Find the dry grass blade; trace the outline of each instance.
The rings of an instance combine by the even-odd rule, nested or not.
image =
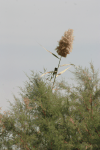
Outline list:
[[[56,77],[62,74],[71,67],[70,65],[70,67],[61,72],[57,75],[56,76]]]
[[[41,46],[47,51],[57,58],[59,59],[59,57],[58,57],[53,53],[52,53],[45,48],[40,44],[37,42],[40,46]]]
[[[69,65],[73,65],[76,66],[73,64],[63,64],[65,65],[60,65],[60,67]],[[78,68],[77,65],[76,67]]]
[[[63,64],[65,65],[60,65],[60,67],[69,65],[71,64]]]
[[[62,74],[71,67],[71,66],[70,67],[66,69],[55,76],[57,77]],[[47,72],[41,75],[40,77],[41,77],[46,74],[51,73],[53,73],[53,71],[49,71],[51,72]],[[74,65],[75,66],[74,64],[63,64],[65,65],[61,65],[60,67],[69,65]],[[78,66],[76,66],[76,67],[77,67]]]
[[[51,72],[47,72],[41,75],[40,77],[41,77],[46,74],[49,73],[53,73],[53,71],[49,71]]]

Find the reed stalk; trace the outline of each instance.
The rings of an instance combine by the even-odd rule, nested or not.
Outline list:
[[[57,76],[61,75],[63,73],[68,69],[70,68],[70,67],[66,69],[58,74],[57,74],[59,67],[64,66],[70,65],[74,65],[75,68],[75,65],[73,64],[65,64],[60,66],[61,58],[64,57],[66,58],[67,54],[70,54],[71,51],[72,53],[73,45],[72,46],[74,38],[73,33],[73,29],[69,29],[68,31],[65,31],[64,36],[63,35],[60,41],[58,41],[58,45],[59,44],[56,48],[57,49],[55,49],[58,54],[58,55],[62,56],[60,58],[53,53],[52,53],[46,49],[40,44],[38,43],[40,45],[47,51],[57,58],[59,59],[58,67],[53,70],[55,71],[50,71],[45,73],[40,76],[41,77],[46,74],[49,73],[53,74],[53,76],[51,76],[50,82],[53,77],[54,79],[53,85],[52,88],[53,91],[55,81]]]

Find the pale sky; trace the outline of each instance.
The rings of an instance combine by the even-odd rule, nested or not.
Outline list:
[[[18,87],[25,87],[24,81],[29,81],[25,74],[26,72],[28,76],[31,76],[31,70],[39,73],[39,71],[43,72],[43,67],[47,68],[47,71],[53,71],[58,65],[59,60],[42,48],[38,43],[42,45],[48,50],[55,54],[59,57],[54,49],[58,46],[58,42],[64,34],[65,31],[68,31],[68,29],[74,29],[74,35],[73,50],[66,58],[62,58],[60,65],[73,63],[77,66],[79,65],[83,67],[83,68],[88,67],[90,70],[90,62],[92,61],[95,69],[97,70],[100,69],[100,8],[100,0],[0,0],[0,107],[2,107],[2,111],[8,110],[9,103],[6,101],[8,100],[13,103],[14,102],[13,93],[16,97],[20,98],[19,94],[20,90]],[[62,79],[61,76],[70,84],[75,83],[68,78],[74,78],[73,74],[67,70],[64,74],[63,74],[55,79],[59,81]],[[66,66],[59,68],[58,73],[62,71],[68,67]],[[75,71],[74,67],[72,67],[68,70]],[[100,73],[99,76],[100,79]]]

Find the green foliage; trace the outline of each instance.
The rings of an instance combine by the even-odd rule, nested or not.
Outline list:
[[[53,93],[51,84],[44,81],[43,82],[43,78],[39,78],[39,74],[34,75],[34,73],[32,70],[32,76],[29,80],[29,82],[26,82],[25,89],[20,88],[21,92],[22,101],[18,99],[14,96],[15,100],[15,104],[10,109],[10,114],[8,117],[8,113],[4,114],[0,114],[0,150],[11,150],[15,149],[28,150],[70,150],[99,150],[100,148],[100,91],[100,87],[99,80],[97,77],[97,73],[95,73],[94,68],[92,64],[90,65],[92,71],[90,74],[87,68],[83,70],[80,66],[74,73],[79,85],[75,87],[76,86],[71,87],[63,81],[55,83],[57,90]],[[62,96],[60,92],[61,89],[66,89],[66,95]]]

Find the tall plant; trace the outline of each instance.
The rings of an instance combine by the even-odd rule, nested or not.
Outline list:
[[[71,66],[58,74],[57,74],[59,67],[70,65],[76,66],[73,64],[65,64],[60,66],[61,58],[64,57],[66,58],[67,55],[71,53],[69,52],[72,52],[73,44],[72,46],[74,38],[73,33],[73,29],[69,29],[68,31],[65,31],[64,36],[62,36],[61,40],[57,43],[59,43],[59,46],[55,47],[57,48],[55,49],[60,57],[60,58],[53,53],[52,53],[46,49],[40,44],[43,48],[54,56],[59,59],[58,67],[56,68],[55,66],[54,71],[46,72],[46,73],[41,75],[41,77],[46,74],[49,73],[53,74],[52,75],[50,80],[50,82],[53,77],[54,79],[53,85],[52,89],[53,89],[56,77],[62,74],[68,69],[71,67]]]

